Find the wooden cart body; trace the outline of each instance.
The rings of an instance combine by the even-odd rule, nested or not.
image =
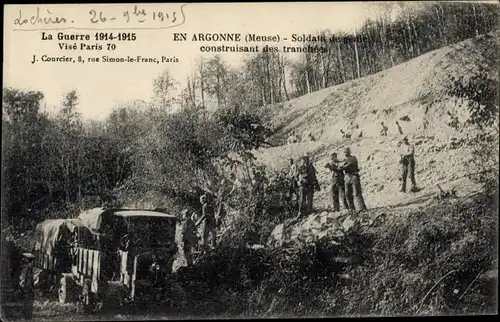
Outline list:
[[[35,265],[57,276],[60,302],[70,302],[78,299],[88,304],[95,300],[105,297],[111,284],[123,288],[129,299],[133,300],[137,294],[136,285],[148,284],[148,281],[161,288],[166,274],[171,273],[171,268],[177,249],[175,239],[176,217],[162,212],[137,209],[105,209],[97,208],[82,213],[75,219],[65,219],[47,220],[37,226],[37,243],[35,249]]]

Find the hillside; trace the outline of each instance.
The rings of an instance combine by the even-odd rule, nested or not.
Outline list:
[[[463,124],[470,117],[465,103],[447,95],[445,91],[453,76],[466,78],[475,72],[486,73],[495,80],[498,76],[491,67],[497,65],[496,58],[499,48],[498,31],[433,51],[379,73],[314,92],[270,108],[273,112],[273,124],[279,130],[272,139],[284,145],[259,150],[256,154],[259,161],[275,170],[283,170],[290,158],[298,159],[305,152],[311,153],[322,189],[315,197],[315,207],[323,209],[330,204],[328,192],[328,173],[324,166],[333,152],[349,146],[360,163],[360,173],[366,202],[369,208],[415,204],[425,200],[439,192],[436,183],[446,190],[455,187],[459,196],[465,196],[480,188],[469,176],[482,170],[482,161],[478,159],[474,149],[477,145],[481,131],[477,128]],[[397,120],[411,143],[415,145],[416,161],[416,179],[421,191],[413,194],[404,194],[400,192],[397,144],[401,137],[395,124]],[[286,145],[286,139],[291,130],[305,138],[309,131],[317,140]],[[458,118],[459,126],[455,129],[447,124],[451,119],[448,113]],[[381,121],[389,127],[388,136],[380,137]],[[352,139],[342,139],[340,129],[352,133]],[[363,135],[360,139],[354,129],[357,124]],[[494,129],[497,133],[498,125]]]

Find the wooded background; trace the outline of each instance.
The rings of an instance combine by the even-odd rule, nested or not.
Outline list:
[[[238,153],[261,146],[272,131],[267,125],[263,107],[381,71],[440,47],[489,32],[498,26],[498,6],[492,4],[439,2],[435,3],[380,4],[388,9],[376,19],[367,21],[355,34],[364,41],[358,42],[332,42],[321,45],[329,46],[328,53],[305,53],[296,61],[290,61],[284,54],[265,52],[247,56],[241,68],[232,68],[218,55],[205,59],[199,59],[195,69],[186,74],[186,87],[182,88],[166,69],[152,83],[152,98],[150,102],[138,101],[116,109],[103,121],[84,120],[77,111],[79,96],[77,88],[64,95],[58,111],[54,114],[45,113],[40,106],[43,96],[42,92],[8,88],[3,89],[2,213],[11,224],[20,224],[25,219],[36,221],[50,213],[63,212],[99,205],[106,195],[120,193],[138,197],[150,191],[155,191],[166,198],[184,198],[190,191],[206,182],[220,176],[212,161],[228,156],[232,152]],[[394,5],[400,9],[397,19],[392,21],[390,11]],[[347,33],[332,33],[327,30],[321,33],[339,38],[346,37]],[[208,99],[216,101],[216,110],[206,110]],[[172,108],[176,103],[182,108],[173,114]]]

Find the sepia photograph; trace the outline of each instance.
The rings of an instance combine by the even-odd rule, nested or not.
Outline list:
[[[498,314],[498,209],[500,70],[500,4],[496,1],[362,1],[354,2],[289,2],[4,4],[3,48],[0,320],[5,321],[104,321],[278,318],[469,316]]]

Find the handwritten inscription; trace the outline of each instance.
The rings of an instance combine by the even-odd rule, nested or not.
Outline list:
[[[13,22],[14,26],[17,30],[42,30],[52,28],[91,29],[97,29],[102,28],[111,29],[115,26],[120,27],[114,29],[144,29],[167,28],[184,24],[185,18],[182,8],[186,5],[178,6],[169,6],[170,10],[159,6],[148,7],[147,5],[132,5],[128,6],[124,5],[119,10],[116,6],[99,9],[89,6],[86,15],[82,12],[73,11],[71,14],[73,18],[66,12],[64,14],[55,12],[58,9],[50,9],[42,6],[32,7],[28,9],[20,8]]]
[[[43,12],[38,6],[36,9],[36,15],[25,16],[21,9],[19,9],[19,15],[14,21],[14,25],[18,25],[21,26],[27,24],[35,25],[40,24],[46,25],[55,24],[66,24],[68,20],[64,17],[53,16],[49,9],[45,9]]]

